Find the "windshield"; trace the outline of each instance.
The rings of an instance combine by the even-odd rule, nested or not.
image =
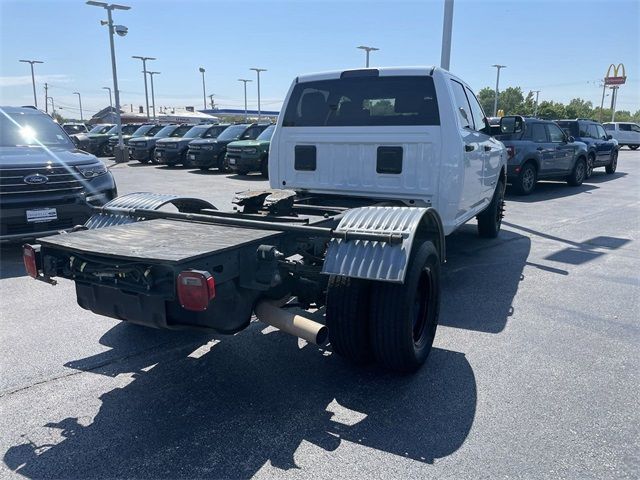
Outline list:
[[[71,149],[76,148],[63,129],[48,116],[43,114],[19,113],[7,113],[1,110],[0,119],[0,146],[11,146],[9,147],[36,145],[42,144],[46,146],[56,146]]]
[[[159,125],[142,125],[131,135],[135,137],[146,136],[153,136],[160,131],[163,127]]]
[[[113,128],[113,126],[109,125],[96,125],[87,133],[94,134],[103,134],[107,132]]]
[[[177,127],[174,125],[167,125],[159,130],[153,137],[162,138],[169,136]]]
[[[272,125],[268,127],[257,137],[257,140],[262,141],[270,141],[272,136],[275,129],[275,125]]]
[[[234,140],[239,138],[243,133],[247,129],[248,125],[235,125],[229,127],[222,132],[217,138],[219,140]]]
[[[123,125],[122,127],[122,131],[123,135],[130,135],[134,133],[139,127],[139,125]]]
[[[192,130],[192,126],[186,125],[184,126],[180,126],[176,128],[173,132],[169,134],[169,137],[177,138],[178,137],[183,137],[191,128]]]
[[[63,127],[62,127],[66,132],[70,134],[74,134],[83,132],[87,131],[85,130],[87,129],[80,125],[63,125]]]
[[[224,130],[228,128],[228,125],[217,125],[219,126],[210,127],[208,131],[201,137],[204,138],[217,138]]]
[[[207,131],[209,127],[207,126],[198,126],[191,128],[188,132],[184,134],[183,138],[196,138],[200,137]]]

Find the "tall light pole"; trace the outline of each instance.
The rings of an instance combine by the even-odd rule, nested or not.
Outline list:
[[[504,65],[495,64],[491,66],[497,68],[497,75],[495,91],[494,104],[494,116],[497,116],[498,93],[499,89],[499,85],[500,71],[502,68],[506,68],[506,66]]]
[[[533,91],[536,93],[535,108],[534,113],[534,117],[538,116],[537,115],[539,102],[538,102],[540,90],[535,90],[537,91]]]
[[[45,97],[45,113],[48,113],[48,83],[46,82],[44,83]]]
[[[377,51],[380,49],[379,48],[368,46],[358,46],[357,49],[360,49],[365,50],[366,54],[366,62],[365,67],[369,69],[369,62],[370,52],[373,51]]]
[[[132,56],[132,58],[142,60],[143,66],[144,85],[145,89],[146,112],[147,120],[150,118],[149,113],[149,104],[147,84],[147,79],[146,60],[156,60],[156,58],[152,57],[136,56]]]
[[[83,115],[81,99],[81,94],[78,92],[72,92],[77,95],[78,95],[79,104],[80,112],[80,117],[82,123],[83,121]]]
[[[259,123],[261,118],[260,89],[260,72],[268,71],[266,69],[260,68],[250,68],[250,70],[256,71],[257,75],[257,95],[258,117],[258,121]]]
[[[199,71],[202,75],[203,98],[203,104],[205,110],[206,108],[206,96],[205,77],[205,71],[206,71],[203,67],[199,67]]]
[[[102,87],[102,89],[104,89],[108,90],[109,94],[110,106],[111,109],[113,109],[112,94],[111,88],[109,87]]]
[[[443,30],[441,52],[441,69],[450,70],[451,43],[454,0],[445,0],[443,23]]]
[[[117,80],[117,72],[115,55],[114,36],[114,32],[121,36],[125,36],[128,30],[125,26],[113,24],[112,13],[113,10],[128,10],[132,7],[115,4],[108,4],[104,2],[89,0],[86,4],[103,8],[107,11],[107,21],[101,21],[101,25],[108,25],[111,56],[113,83],[113,88],[115,96],[116,121],[118,133],[118,148],[114,151],[116,163],[126,161],[128,156],[126,155],[122,135],[119,92]]]
[[[34,65],[35,64],[40,64],[44,63],[43,61],[33,60],[20,60],[18,61],[24,63],[28,63],[30,64],[32,80],[33,93],[34,101],[34,105],[37,109],[37,100],[35,84]]]
[[[150,71],[146,73],[148,73],[150,77],[151,85],[152,105],[153,113],[153,117],[154,121],[156,120],[155,101],[154,89],[154,85],[153,76],[157,74],[160,74],[161,72],[154,71]]]
[[[248,122],[247,98],[247,82],[251,82],[253,80],[247,79],[239,79],[237,80],[244,83],[244,103],[245,119],[245,123]]]

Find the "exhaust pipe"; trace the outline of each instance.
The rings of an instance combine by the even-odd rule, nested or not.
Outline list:
[[[259,320],[280,330],[305,340],[316,345],[322,345],[327,341],[328,331],[326,326],[306,317],[292,313],[284,309],[278,307],[267,301],[260,301],[253,310]]]

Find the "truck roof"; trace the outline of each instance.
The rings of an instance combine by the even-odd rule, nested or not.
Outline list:
[[[339,79],[344,73],[353,72],[378,71],[380,76],[432,76],[435,70],[444,70],[434,66],[406,66],[404,67],[386,67],[363,69],[352,69],[323,72],[304,74],[297,77],[297,82],[308,82],[324,80]]]

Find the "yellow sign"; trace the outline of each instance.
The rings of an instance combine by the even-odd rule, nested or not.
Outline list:
[[[625,69],[624,64],[620,63],[617,65],[611,64],[608,69],[606,76],[604,80],[605,85],[623,85],[626,81],[626,73]],[[613,76],[610,74],[613,68]],[[622,75],[618,74],[622,73]]]

